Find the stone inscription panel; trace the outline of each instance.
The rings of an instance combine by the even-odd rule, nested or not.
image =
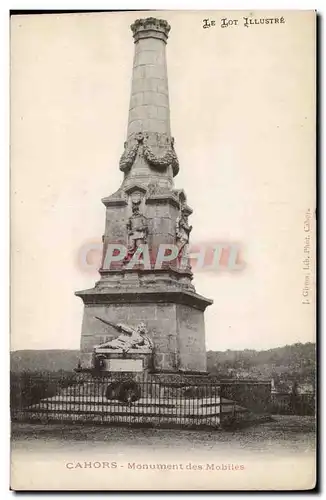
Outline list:
[[[143,370],[143,360],[141,359],[107,359],[109,360],[105,360],[105,369],[106,371],[117,372],[142,372]]]

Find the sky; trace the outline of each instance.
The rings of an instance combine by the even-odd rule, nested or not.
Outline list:
[[[245,266],[240,272],[195,270],[194,283],[198,293],[215,301],[205,312],[207,349],[266,349],[296,342],[315,341],[314,279],[315,135],[315,26],[313,12],[300,11],[284,13],[285,23],[244,27],[241,21],[249,12],[237,12],[238,26],[220,28],[221,18],[235,17],[235,13],[173,11],[154,14],[172,24],[167,51],[172,133],[180,164],[180,173],[175,179],[175,188],[184,188],[191,208],[192,242],[210,246],[212,242],[238,243]],[[117,190],[123,180],[118,165],[126,137],[134,44],[129,26],[141,13],[124,13],[15,16],[11,26],[11,184],[12,320],[11,349],[79,349],[83,306],[75,291],[93,287],[99,277],[90,264],[99,246],[104,229],[105,209],[100,200]],[[215,19],[216,25],[203,30],[204,18]],[[304,262],[308,254],[311,261],[309,270]]]

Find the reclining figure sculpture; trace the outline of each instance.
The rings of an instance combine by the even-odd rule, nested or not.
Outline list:
[[[121,352],[125,354],[131,349],[136,349],[140,352],[152,352],[154,347],[152,340],[148,335],[148,331],[144,322],[141,322],[136,328],[120,323],[116,324],[96,316],[95,317],[107,325],[111,326],[121,333],[118,337],[109,341],[94,347],[95,354],[100,353]]]

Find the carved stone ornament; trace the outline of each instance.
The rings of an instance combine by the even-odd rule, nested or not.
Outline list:
[[[170,166],[172,166],[173,176],[177,175],[179,171],[179,162],[176,154],[174,148],[174,138],[171,138],[170,144],[168,150],[161,156],[155,155],[149,145],[148,145],[146,136],[145,135],[143,146],[143,155],[146,161],[153,167],[159,170],[164,170]]]
[[[119,166],[120,170],[125,173],[129,172],[136,158],[140,146],[142,145],[142,155],[149,165],[154,168],[161,171],[166,169],[171,165],[174,177],[179,173],[179,162],[174,147],[174,137],[169,142],[167,151],[161,156],[154,154],[147,141],[147,135],[139,132],[135,137],[136,143],[128,149],[128,142],[124,143],[125,150],[120,159]]]
[[[136,138],[136,142],[132,147],[128,149],[128,143],[126,142],[124,143],[124,147],[125,149],[120,159],[119,166],[120,170],[124,172],[124,173],[128,173],[132,166],[136,158],[140,144],[143,140],[144,138],[142,134],[137,134]]]
[[[146,38],[150,37],[159,39],[166,43],[168,38],[169,33],[171,28],[167,21],[160,19],[150,17],[145,19],[137,19],[131,26],[131,28],[135,42],[142,38]]]

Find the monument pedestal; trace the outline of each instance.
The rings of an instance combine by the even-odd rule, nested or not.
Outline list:
[[[212,302],[191,291],[171,289],[161,290],[151,290],[147,288],[99,290],[96,288],[76,293],[85,303],[81,340],[81,368],[90,368],[92,363],[92,353],[95,346],[117,337],[114,327],[105,324],[96,318],[100,317],[114,323],[125,323],[134,327],[144,319],[154,345],[152,371],[185,372],[206,373],[206,360],[204,310]]]

